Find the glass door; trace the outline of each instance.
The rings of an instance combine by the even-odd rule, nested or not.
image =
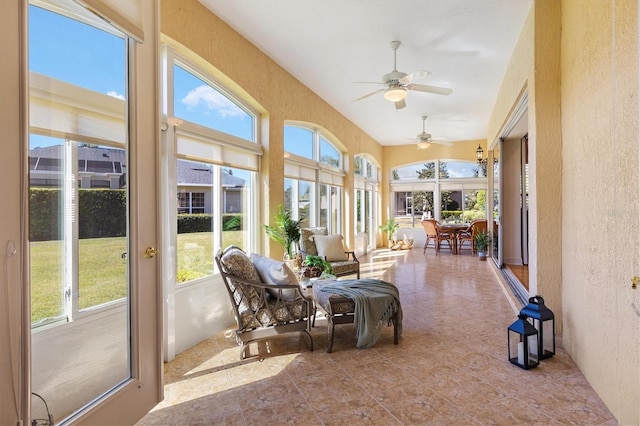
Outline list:
[[[43,2],[34,0],[28,8],[29,130],[29,236],[31,335],[31,418],[44,424],[69,422],[131,381],[136,373],[132,320],[136,311],[132,310],[132,282],[139,256],[132,256],[132,190],[141,193],[145,189],[131,184],[132,159],[130,145],[129,49],[133,45],[128,36],[71,1]]]
[[[492,177],[492,184],[493,194],[491,206],[492,206],[492,214],[489,219],[493,218],[493,226],[488,226],[488,230],[491,235],[491,254],[492,258],[498,267],[502,267],[504,262],[503,261],[500,241],[502,234],[501,235],[502,230],[500,225],[501,221],[501,213],[502,209],[501,204],[501,155],[502,141],[499,141],[496,145],[492,152],[492,154],[489,158],[493,157],[492,166],[493,170]],[[490,219],[487,223],[491,223]]]

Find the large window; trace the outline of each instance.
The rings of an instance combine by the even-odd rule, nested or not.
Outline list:
[[[486,185],[486,177],[478,177],[481,173],[477,163],[462,161],[433,160],[399,167],[392,171],[392,189],[395,214],[395,220],[403,227],[421,227],[420,223],[423,217],[431,217],[444,222],[468,222],[477,218],[482,218],[486,216],[486,205],[485,201]]]
[[[176,158],[175,162],[177,230],[176,234],[176,282],[186,283],[215,274],[214,255],[217,250],[233,244],[250,252],[253,248],[256,216],[255,207],[255,185],[260,149],[256,144],[256,116],[232,98],[201,70],[181,60],[173,65],[173,111],[167,111],[168,118],[174,116],[179,118],[169,130],[169,135],[176,138]]]
[[[247,226],[247,218],[251,217],[247,208],[251,205],[251,191],[254,173],[246,170],[223,167],[206,163],[178,160],[178,189],[177,198],[178,202],[177,251],[177,283],[183,283],[214,274],[213,258],[217,247],[225,247],[233,245],[243,248],[250,247],[250,237]]]
[[[284,129],[285,167],[285,177],[284,187],[285,193],[284,208],[292,212],[294,218],[301,220],[302,226],[326,226],[330,233],[342,233],[342,191],[344,175],[342,168],[342,155],[339,149],[333,144],[318,130],[296,125],[286,125]]]
[[[374,248],[377,229],[375,226],[376,220],[376,202],[378,195],[378,170],[376,166],[370,159],[363,155],[358,155],[354,157],[354,171],[355,177],[354,181],[355,191],[355,233],[358,234],[366,233],[368,246]]]

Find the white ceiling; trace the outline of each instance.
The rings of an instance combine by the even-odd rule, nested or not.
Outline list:
[[[422,114],[427,116],[426,131],[436,137],[451,141],[486,138],[487,124],[509,59],[533,0],[200,0],[204,5],[382,145],[408,144],[422,129]],[[390,46],[392,39],[403,42],[397,52],[397,70],[410,74],[419,70],[427,70],[432,74],[415,83],[452,88],[454,93],[447,96],[411,91],[407,95],[405,108],[398,111],[380,93],[359,101],[354,100],[384,86],[354,83],[359,81],[376,82],[393,70],[393,51]]]

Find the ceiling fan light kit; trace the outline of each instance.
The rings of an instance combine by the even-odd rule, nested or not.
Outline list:
[[[394,87],[390,87],[384,91],[384,98],[389,101],[394,103],[403,100],[407,96],[407,92],[405,88],[398,86]]]
[[[432,138],[432,134],[425,132],[425,122],[428,116],[424,115],[420,118],[422,118],[422,132],[416,135],[415,139],[409,139],[417,142],[417,148],[422,150],[429,148],[433,144],[448,145],[452,144],[449,142],[442,141],[442,138]]]

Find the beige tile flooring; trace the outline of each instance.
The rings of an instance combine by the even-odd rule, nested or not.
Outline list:
[[[178,355],[175,360],[165,365],[165,399],[140,421],[138,425],[291,424],[343,424],[542,425],[576,424],[581,425],[617,425],[616,421],[564,350],[559,347],[555,356],[542,362],[538,368],[526,371],[513,366],[507,359],[507,327],[517,318],[514,309],[519,310],[490,266],[467,253],[455,256],[443,250],[437,257],[432,248],[424,255],[421,248],[396,252],[379,250],[362,259],[363,276],[381,278],[399,286],[404,316],[400,345],[394,346],[392,327],[386,328],[373,349],[355,349],[355,330],[352,324],[337,326],[333,352],[327,353],[326,320],[319,318],[313,331],[315,350],[311,353],[303,336],[295,332],[252,347],[252,354],[259,353],[263,360],[253,359],[239,361],[239,349],[230,334],[221,333]]]

